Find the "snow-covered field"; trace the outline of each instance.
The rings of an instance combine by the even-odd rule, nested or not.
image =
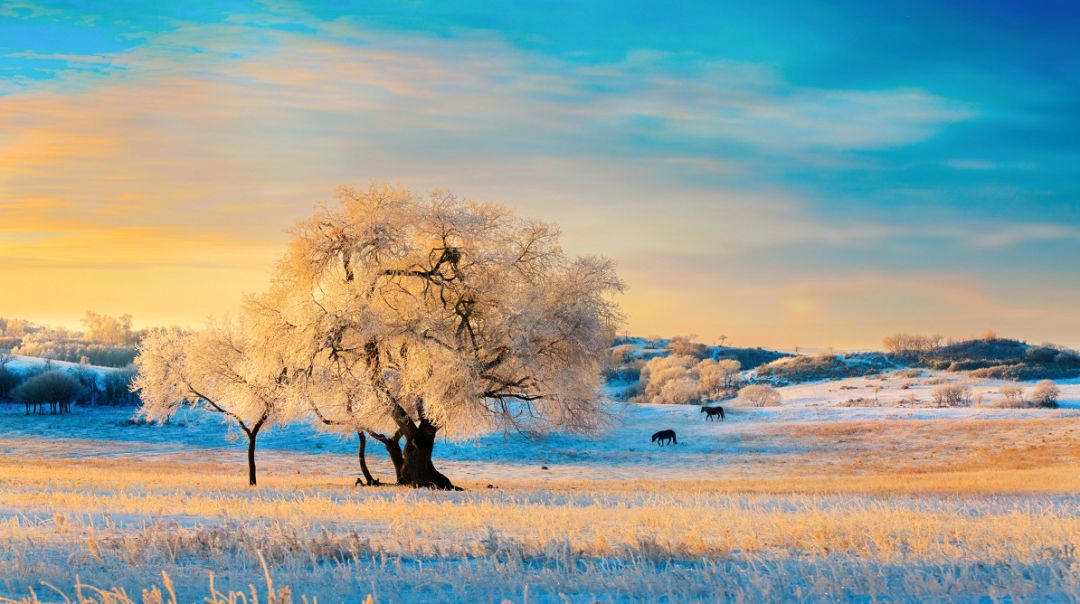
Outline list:
[[[260,488],[245,487],[242,443],[232,442],[218,417],[185,413],[163,426],[132,423],[130,408],[77,408],[70,416],[24,415],[21,405],[4,405],[0,415],[0,596],[61,601],[42,580],[72,594],[75,575],[90,585],[125,588],[133,598],[167,573],[183,603],[208,597],[211,572],[218,592],[258,590],[266,601],[263,561],[277,584],[325,602],[362,601],[369,593],[378,601],[852,601],[1079,601],[1080,585],[1080,383],[1063,384],[1061,409],[934,408],[927,405],[932,388],[956,375],[925,373],[918,377],[857,378],[782,388],[782,406],[756,409],[729,406],[726,422],[708,422],[696,407],[615,404],[611,429],[592,437],[557,434],[535,441],[516,434],[492,434],[465,443],[439,442],[435,462],[465,493],[354,488],[356,441],[296,426],[273,430],[259,439]],[[660,448],[649,441],[654,431],[671,428],[680,444]],[[389,468],[376,442],[368,445],[376,473],[389,477]],[[990,401],[1003,384],[982,380],[972,390]]]
[[[808,452],[807,446],[781,438],[784,427],[812,422],[974,420],[1080,419],[1080,383],[1062,384],[1061,409],[1003,409],[980,407],[940,408],[929,406],[930,392],[942,381],[965,379],[954,374],[931,372],[920,378],[860,378],[782,387],[783,405],[771,408],[746,408],[718,402],[727,409],[726,421],[705,421],[698,407],[684,406],[611,403],[613,419],[610,428],[600,435],[583,436],[557,433],[536,440],[516,433],[493,433],[465,442],[440,441],[435,452],[439,463],[454,480],[496,482],[505,480],[570,481],[658,479],[715,479],[730,476],[771,475],[771,460]],[[9,455],[49,455],[68,458],[126,457],[143,459],[198,455],[241,455],[243,447],[217,415],[182,410],[170,425],[132,423],[133,409],[104,407],[76,408],[72,416],[25,415],[20,405],[0,405],[0,452]],[[355,464],[343,463],[355,454],[356,437],[325,434],[301,424],[266,431],[258,439],[262,471],[273,474],[276,460],[286,460],[344,475],[356,473]],[[650,441],[651,434],[664,428],[677,431],[678,446],[660,447]],[[992,396],[1005,382],[987,380],[972,382],[974,392]],[[367,448],[378,470],[389,471],[385,455],[377,442]],[[881,406],[844,406],[849,398],[878,399]],[[898,401],[915,396],[927,404],[917,407],[897,407]]]

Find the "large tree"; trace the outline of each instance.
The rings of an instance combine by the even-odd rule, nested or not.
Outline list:
[[[336,207],[321,207],[313,218],[299,224],[267,294],[250,299],[248,308],[260,317],[259,342],[271,354],[283,355],[290,370],[293,404],[316,417],[318,423],[342,432],[368,432],[386,443],[406,442],[395,464],[400,484],[441,488],[454,487],[431,463],[436,436],[462,438],[495,428],[540,431],[554,427],[584,431],[599,427],[605,418],[597,393],[607,351],[621,317],[612,296],[624,288],[609,260],[596,257],[569,258],[560,247],[558,230],[552,225],[518,218],[501,206],[470,202],[440,190],[425,197],[388,186],[373,186],[367,190],[340,189]]]
[[[225,321],[196,332],[169,329],[152,331],[141,342],[136,363],[138,373],[132,385],[143,402],[139,412],[149,420],[165,421],[181,407],[186,406],[221,415],[224,420],[239,429],[247,441],[247,458],[249,485],[257,485],[255,454],[258,436],[263,429],[286,419],[287,372],[277,356],[266,355],[266,349],[253,347],[254,335],[248,324]]]

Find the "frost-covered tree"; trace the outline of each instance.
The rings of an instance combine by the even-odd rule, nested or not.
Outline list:
[[[433,467],[432,456],[437,435],[459,439],[492,429],[542,430],[554,427],[585,431],[602,426],[605,414],[596,394],[621,315],[611,296],[624,288],[609,260],[595,257],[569,258],[560,247],[558,230],[551,225],[519,218],[501,206],[471,202],[438,190],[425,198],[390,186],[373,186],[367,190],[340,189],[336,207],[322,207],[312,219],[298,225],[269,291],[249,303],[262,317],[262,345],[284,353],[292,372],[293,403],[317,417],[316,422],[338,432],[364,432],[405,439],[398,467],[398,483],[452,489],[452,483]]]
[[[1031,400],[1038,405],[1046,407],[1056,407],[1060,396],[1060,389],[1053,380],[1045,379],[1037,382],[1031,392]]]
[[[130,314],[125,314],[119,317],[110,316],[88,311],[82,321],[86,329],[84,336],[87,341],[116,346],[134,344],[136,337],[132,330],[132,318]]]
[[[212,325],[202,331],[190,332],[173,329],[151,331],[142,341],[136,361],[138,373],[132,385],[143,401],[139,413],[151,421],[165,421],[181,407],[186,406],[218,414],[241,431],[246,438],[249,485],[256,485],[256,442],[261,430],[287,418],[285,402],[287,375],[282,364],[274,362],[275,357],[263,356],[265,349],[253,347],[254,332],[246,325],[226,321]]]
[[[712,359],[705,359],[696,365],[694,370],[698,377],[698,383],[704,399],[708,400],[717,399],[735,392],[738,388],[741,365],[737,360],[729,359],[718,360]]]
[[[767,384],[755,384],[746,386],[739,390],[738,395],[738,401],[742,404],[752,407],[772,407],[781,405],[781,396],[779,391],[773,387]]]

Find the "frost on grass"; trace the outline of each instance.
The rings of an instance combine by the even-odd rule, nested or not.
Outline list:
[[[6,488],[0,500],[10,514],[0,526],[0,593],[16,600],[34,601],[32,592],[53,597],[45,582],[74,595],[77,583],[134,595],[157,588],[181,602],[201,601],[216,594],[258,591],[263,602],[268,592],[324,601],[461,601],[709,601],[870,600],[917,601],[1009,595],[1014,600],[1068,601],[1078,588],[1076,547],[1080,542],[1076,495],[956,497],[917,493],[881,497],[854,491],[842,494],[792,494],[780,483],[774,493],[749,494],[704,483],[675,483],[627,488],[597,486],[593,489],[513,487],[505,490],[447,494],[409,489],[345,491],[335,488],[267,488],[257,491],[203,485],[197,476],[178,476],[174,489],[147,477],[125,476],[109,491],[104,470],[68,470],[63,481],[40,475],[23,488],[13,481],[27,470],[0,468]]]

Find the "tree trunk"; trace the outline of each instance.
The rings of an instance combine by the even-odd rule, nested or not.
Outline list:
[[[436,470],[432,462],[432,457],[436,434],[438,429],[423,419],[411,434],[406,434],[406,442],[403,452],[402,464],[398,482],[403,485],[450,490],[462,490],[452,484],[448,478]]]
[[[258,432],[256,431],[251,431],[247,432],[248,440],[247,461],[248,465],[249,483],[250,486],[257,486],[256,473],[256,464],[255,459],[256,443]]]
[[[366,447],[366,437],[364,431],[358,431],[359,442],[358,449],[358,458],[363,477],[356,480],[356,485],[364,484],[366,486],[380,486],[380,481],[372,476],[367,466],[365,453]]]
[[[374,432],[367,432],[374,438],[384,444],[386,450],[395,470],[395,477],[398,483],[401,484],[402,468],[404,463],[402,449],[400,445],[401,432],[399,431],[390,437],[387,437],[380,433]]]

